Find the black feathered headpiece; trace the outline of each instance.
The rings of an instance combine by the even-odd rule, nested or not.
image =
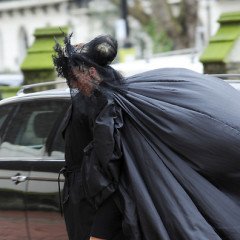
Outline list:
[[[71,81],[78,81],[79,78],[73,73],[73,69],[79,68],[78,69],[79,72],[83,72],[86,68],[88,69],[92,67],[96,70],[102,80],[100,85],[98,89],[102,91],[117,90],[121,89],[123,86],[123,78],[120,73],[115,70],[111,67],[109,65],[115,58],[117,54],[118,46],[117,42],[112,36],[108,35],[101,35],[95,38],[89,42],[85,44],[81,43],[82,44],[72,45],[71,40],[72,34],[68,35],[64,34],[64,44],[63,48],[56,40],[56,44],[54,48],[56,55],[53,56],[53,61],[59,76],[66,78],[68,86],[72,88]]]

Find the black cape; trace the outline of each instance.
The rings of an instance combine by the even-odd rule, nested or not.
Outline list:
[[[185,69],[168,68],[154,70],[126,78],[128,89],[124,94],[116,91],[97,117],[93,129],[93,140],[85,150],[85,155],[82,169],[84,196],[97,207],[118,188],[121,196],[116,200],[124,215],[123,230],[127,239],[165,240],[169,239],[176,240],[230,239],[235,240],[240,240],[240,93],[222,80]]]

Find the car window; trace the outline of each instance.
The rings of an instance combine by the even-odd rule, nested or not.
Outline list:
[[[64,159],[65,143],[64,139],[63,138],[61,130],[59,130],[56,135],[51,147],[51,149],[48,155],[48,158],[55,159]]]
[[[14,117],[9,125],[0,147],[0,157],[7,157],[42,158],[45,152],[45,144],[50,133],[54,126],[56,126],[57,121],[63,111],[66,107],[67,103],[62,102],[55,100],[42,101],[38,100],[39,101],[27,102],[21,103]]]
[[[4,122],[7,117],[13,106],[14,105],[3,105],[5,106],[1,106],[0,109],[0,128],[1,128]]]

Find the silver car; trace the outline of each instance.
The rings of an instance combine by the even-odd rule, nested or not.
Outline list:
[[[64,141],[61,134],[61,126],[64,115],[70,104],[70,95],[68,89],[64,88],[28,94],[19,94],[18,96],[0,101],[0,239],[9,240],[35,240],[39,239],[50,240],[66,240],[67,236],[65,227],[64,220],[60,213],[59,193],[58,188],[60,184],[60,192],[63,185],[63,178],[58,179],[58,174],[60,170],[64,165]],[[240,85],[238,80],[231,80],[228,82],[240,91]],[[219,77],[225,77],[225,75],[215,75]],[[229,78],[234,76],[227,75]]]
[[[70,103],[69,90],[63,89],[61,90],[53,90],[29,94],[21,94],[18,96],[0,101],[0,207],[0,239],[9,240],[43,239],[46,240],[66,240],[67,236],[65,227],[64,220],[60,213],[60,208],[58,186],[58,174],[60,170],[64,165],[64,143],[61,133],[61,125],[63,117]],[[61,189],[64,181],[60,177],[59,182]]]

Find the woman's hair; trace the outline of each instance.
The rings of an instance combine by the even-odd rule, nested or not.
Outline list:
[[[63,48],[57,41],[54,49],[56,53],[53,57],[53,61],[57,71],[58,75],[66,79],[69,87],[71,87],[72,73],[72,67],[78,67],[80,71],[83,69],[95,68],[102,80],[103,84],[101,82],[101,90],[104,91],[114,90],[122,88],[123,84],[123,78],[121,74],[109,66],[117,55],[118,45],[117,41],[110,35],[101,35],[95,38],[89,42],[85,44],[83,43],[75,45],[71,45],[71,40],[72,34],[68,35],[64,34],[64,44]]]
[[[108,66],[115,58],[117,54],[118,47],[118,43],[112,36],[108,35],[101,35],[95,38],[86,44],[82,43],[75,45],[71,45],[71,40],[72,34],[68,35],[68,36],[64,34],[64,45],[63,47],[56,41],[54,48],[56,55],[53,55],[53,61],[57,71],[58,75],[64,78],[68,79],[71,73],[71,68],[78,66],[80,70],[81,69],[86,69],[91,67],[95,67],[98,72],[103,74],[106,70]]]
[[[118,47],[118,43],[117,42],[112,36],[108,35],[100,35],[88,43],[77,49],[77,53],[83,54],[87,56],[99,65],[101,66],[105,66],[110,64],[115,58],[117,54]]]

